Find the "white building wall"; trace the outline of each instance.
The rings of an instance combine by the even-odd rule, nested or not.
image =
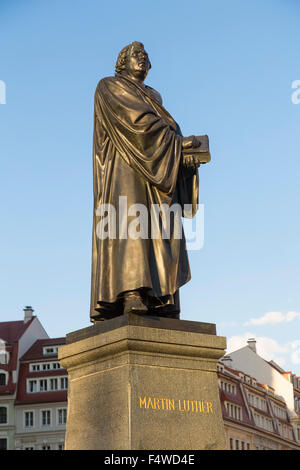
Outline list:
[[[37,317],[35,317],[32,322],[22,336],[19,341],[18,359],[23,356],[28,349],[33,345],[36,340],[41,339],[48,339],[49,337],[45,330],[41,324]]]
[[[256,379],[259,383],[268,385],[274,389],[276,394],[280,396],[285,400],[288,410],[294,415],[294,402],[293,385],[283,377],[281,373],[268,364],[265,360],[256,353],[248,346],[228,354],[232,361],[228,367],[241,371],[250,376]]]
[[[54,402],[56,403],[34,404],[29,404],[25,405],[15,406],[15,414],[16,434],[20,434],[36,432],[45,432],[49,433],[49,431],[65,431],[65,425],[58,423],[58,410],[63,408],[67,409],[67,402]],[[34,423],[33,427],[25,428],[24,415],[25,411],[32,411],[34,414]],[[42,410],[51,410],[51,424],[46,426],[42,426]]]
[[[32,445],[37,450],[41,449],[44,444],[49,444],[53,450],[57,449],[59,444],[60,445],[64,443],[66,424],[59,424],[58,417],[58,410],[63,408],[67,409],[67,402],[59,402],[55,403],[35,404],[30,404],[18,406],[15,407],[15,416],[16,428],[15,433],[16,445],[16,449],[22,449]],[[51,421],[50,425],[42,425],[42,410],[50,410],[51,414]],[[33,412],[34,416],[34,422],[32,427],[25,427],[25,412]]]

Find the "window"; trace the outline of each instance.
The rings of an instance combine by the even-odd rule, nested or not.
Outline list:
[[[33,427],[34,425],[34,412],[32,411],[26,411],[24,414],[24,426],[27,428]]]
[[[248,442],[238,440],[240,439],[231,438],[229,440],[229,444],[230,450],[250,450],[250,443]]]
[[[37,380],[29,380],[28,384],[29,386],[29,390],[27,390],[31,393],[37,392]]]
[[[273,424],[271,419],[267,417],[261,415],[257,413],[254,413],[254,417],[255,423],[257,426],[262,428],[268,431],[273,432]]]
[[[66,424],[67,416],[67,409],[65,408],[61,409],[58,409],[58,423],[59,425],[63,425]]]
[[[277,417],[282,419],[285,420],[286,420],[287,416],[286,414],[286,410],[284,408],[274,404],[273,402],[273,407],[274,413]]]
[[[273,430],[273,423],[272,419],[267,418],[268,426],[268,430],[272,432],[273,432],[274,428]]]
[[[231,403],[225,402],[225,406],[227,411],[227,413],[230,418],[236,419],[241,421],[242,419],[242,411],[241,407]]]
[[[57,354],[58,350],[58,347],[56,346],[51,346],[47,347],[44,347],[43,350],[43,354],[46,355],[53,355]]]
[[[42,410],[42,426],[50,426],[51,424],[51,411],[49,410]]]
[[[27,379],[27,393],[37,393],[49,391],[53,392],[63,390],[67,390],[68,384],[68,377],[49,377],[48,378],[38,379]]]
[[[7,407],[5,406],[0,406],[0,424],[7,424]]]
[[[40,390],[41,392],[46,391],[47,391],[47,381],[46,379],[42,379],[41,381],[40,379]]]
[[[5,352],[0,352],[0,364],[8,364],[9,360],[9,353]]]
[[[227,392],[231,394],[236,394],[236,385],[231,383],[227,382],[220,381],[219,386],[220,384],[220,388]]]
[[[38,363],[30,364],[30,372],[36,372],[50,370],[56,370],[61,369],[60,363],[56,361],[54,362],[52,362],[48,361],[50,362]]]
[[[0,450],[7,450],[7,438],[0,438]]]
[[[6,374],[4,373],[0,373],[0,386],[5,386],[6,384]]]
[[[261,403],[260,405],[262,410],[267,411],[267,405],[266,400],[261,398]]]
[[[267,401],[263,398],[261,398],[248,392],[248,398],[249,404],[255,407],[264,411],[266,411],[268,410],[267,405]]]
[[[282,435],[282,428],[281,423],[278,423],[278,430],[280,435]]]
[[[64,377],[60,379],[60,383],[61,387],[59,387],[63,390],[67,389],[68,387],[68,378],[66,377]]]
[[[50,379],[50,390],[53,391],[58,390],[58,379],[56,378],[52,379]]]

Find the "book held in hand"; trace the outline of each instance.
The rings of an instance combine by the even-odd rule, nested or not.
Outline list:
[[[211,157],[209,149],[209,139],[207,135],[202,135],[204,136],[196,136],[198,141],[200,141],[200,145],[197,147],[184,148],[183,151],[183,155],[186,156],[193,156],[194,159],[199,163],[203,164],[209,162],[211,159]]]

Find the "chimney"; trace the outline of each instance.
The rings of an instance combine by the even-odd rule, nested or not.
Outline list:
[[[257,352],[256,349],[256,342],[255,338],[251,338],[249,339],[248,339],[247,343],[249,348],[255,353]]]
[[[32,319],[33,313],[34,311],[32,307],[30,306],[25,306],[24,310],[23,308],[24,314],[24,323],[26,323]]]

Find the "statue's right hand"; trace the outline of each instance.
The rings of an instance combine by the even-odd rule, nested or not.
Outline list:
[[[184,155],[183,158],[183,166],[186,168],[195,170],[195,169],[199,168],[199,167],[201,163],[198,158],[193,155]]]
[[[184,155],[183,158],[183,165],[186,167],[194,167],[195,165],[193,155]]]

